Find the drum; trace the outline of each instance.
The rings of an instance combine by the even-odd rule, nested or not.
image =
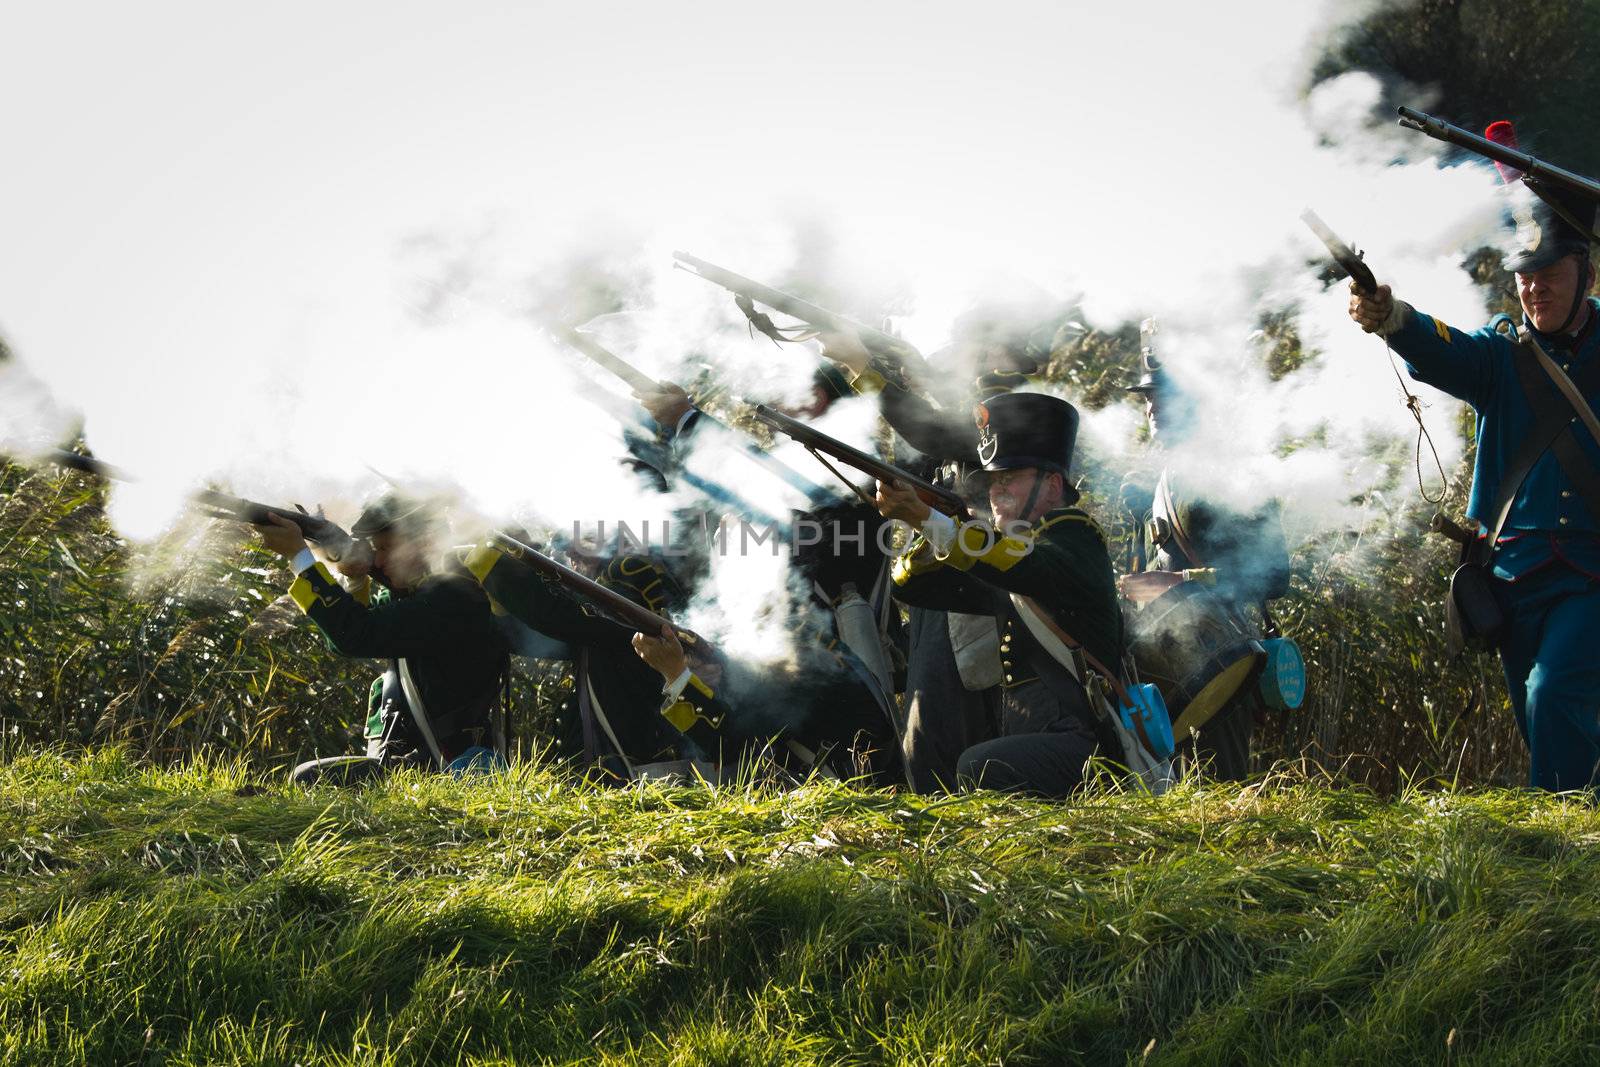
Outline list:
[[[1182,742],[1232,700],[1247,685],[1255,681],[1266,660],[1265,648],[1239,613],[1208,586],[1191,582],[1176,586],[1144,607],[1133,618],[1134,639],[1129,647],[1142,680],[1158,686],[1172,715],[1174,742]]]

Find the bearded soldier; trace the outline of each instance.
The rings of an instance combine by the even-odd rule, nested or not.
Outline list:
[[[986,486],[994,523],[974,520],[958,526],[955,518],[933,510],[909,489],[880,483],[877,501],[883,515],[906,522],[920,532],[894,566],[897,595],[910,605],[970,613],[990,613],[1003,620],[1000,643],[1002,662],[999,737],[969,746],[957,760],[957,778],[965,785],[1064,797],[1084,781],[1087,761],[1099,752],[1119,762],[1124,756],[1087,689],[1089,664],[1117,671],[1124,652],[1124,638],[1112,567],[1105,539],[1089,515],[1075,506],[1079,494],[1067,480],[1078,422],[1077,410],[1064,401],[1043,394],[1011,393],[997,396],[978,408],[980,475]]]
[[[271,525],[257,526],[263,545],[288,560],[296,577],[288,592],[296,605],[313,621],[334,651],[346,656],[389,660],[390,666],[369,697],[366,755],[315,759],[295,769],[294,779],[308,785],[324,779],[351,782],[369,779],[396,765],[416,766],[437,770],[491,762],[504,740],[494,736],[494,716],[508,664],[508,650],[492,617],[488,600],[469,575],[439,556],[442,521],[430,506],[393,492],[368,505],[352,528],[352,536],[365,541],[370,549],[338,564],[352,586],[347,590],[309,550],[298,526],[270,514]]]
[[[1386,284],[1369,297],[1351,283],[1350,315],[1364,330],[1381,335],[1406,362],[1412,376],[1470,404],[1477,414],[1477,451],[1468,513],[1481,527],[1472,560],[1490,566],[1485,583],[1504,615],[1500,632],[1477,635],[1498,646],[1516,720],[1530,750],[1530,782],[1537,789],[1566,790],[1594,788],[1600,757],[1600,658],[1594,654],[1594,635],[1600,624],[1600,446],[1548,367],[1557,367],[1591,408],[1600,398],[1600,308],[1588,294],[1595,280],[1590,243],[1595,220],[1595,205],[1566,204],[1565,211],[1588,231],[1584,233],[1541,200],[1519,228],[1520,247],[1506,263],[1515,274],[1523,314],[1520,324],[1504,314],[1476,332],[1465,333],[1395,298]]]

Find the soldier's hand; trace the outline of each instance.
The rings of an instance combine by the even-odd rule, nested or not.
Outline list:
[[[822,345],[822,356],[843,366],[858,374],[865,370],[871,357],[869,352],[854,332],[823,332],[817,336]]]
[[[667,683],[673,681],[688,668],[687,658],[676,635],[669,626],[663,626],[660,635],[651,636],[641,632],[633,635],[632,644],[637,655],[647,664],[658,672]]]
[[[882,517],[902,521],[919,530],[933,510],[911,489],[893,481],[878,481],[874,504]]]
[[[1161,571],[1148,571],[1124,576],[1117,581],[1119,594],[1125,599],[1135,604],[1142,605],[1153,601],[1185,581],[1185,577],[1181,572]]]
[[[339,573],[349,578],[362,578],[371,576],[373,559],[370,543],[364,539],[352,541],[351,545],[341,557],[334,562]]]
[[[299,527],[291,521],[269,512],[267,515],[268,523],[254,526],[265,548],[287,559],[291,559],[307,547],[304,537]]]
[[[682,387],[673,382],[661,382],[658,391],[635,394],[657,425],[665,431],[673,431],[681,418],[693,407],[692,399]]]
[[[1386,323],[1394,312],[1395,304],[1390,285],[1380,285],[1375,294],[1370,295],[1363,293],[1353,280],[1350,284],[1351,299],[1349,306],[1350,317],[1369,333],[1378,332]]]

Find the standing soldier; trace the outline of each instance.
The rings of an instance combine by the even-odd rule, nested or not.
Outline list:
[[[1541,201],[1517,229],[1521,246],[1506,264],[1515,274],[1523,315],[1521,324],[1502,314],[1474,333],[1463,333],[1395,298],[1386,284],[1369,297],[1351,284],[1350,316],[1366,331],[1381,335],[1406,362],[1412,376],[1470,404],[1477,414],[1477,450],[1468,514],[1484,529],[1474,550],[1478,560],[1490,564],[1492,589],[1506,616],[1501,635],[1482,635],[1498,645],[1516,721],[1530,749],[1532,787],[1557,791],[1593,788],[1600,759],[1600,658],[1594,655],[1594,635],[1600,624],[1600,447],[1545,368],[1546,359],[1567,375],[1590,406],[1600,399],[1600,334],[1596,302],[1587,296],[1595,280],[1589,238]],[[1594,229],[1595,205],[1569,204],[1567,213]],[[1554,443],[1538,451],[1554,432]]]
[[[264,546],[288,560],[296,576],[288,592],[296,605],[314,622],[333,650],[347,657],[389,659],[390,666],[369,697],[366,755],[322,758],[302,764],[294,772],[295,780],[308,785],[325,779],[350,783],[369,779],[398,764],[440,770],[494,759],[494,718],[508,664],[508,651],[491,615],[489,601],[467,573],[439,560],[442,521],[430,506],[391,492],[367,507],[351,530],[352,536],[369,542],[370,552],[364,561],[340,563],[340,570],[354,579],[353,591],[343,588],[323,563],[315,561],[297,525],[270,515],[271,524],[257,527]]]
[[[1008,393],[978,406],[979,457],[994,522],[958,522],[932,509],[910,490],[880,483],[877,500],[881,513],[921,531],[895,565],[896,594],[909,604],[949,611],[992,614],[1002,619],[1000,736],[968,747],[957,760],[957,778],[965,785],[1064,797],[1084,782],[1087,762],[1099,752],[1121,762],[1125,756],[1087,689],[1089,663],[1119,672],[1125,640],[1111,562],[1103,535],[1088,514],[1074,506],[1079,495],[1067,479],[1078,423],[1077,411],[1067,402],[1041,394]]]
[[[1196,417],[1193,400],[1180,389],[1154,350],[1155,320],[1141,324],[1143,374],[1130,391],[1143,395],[1151,441],[1162,450],[1167,461],[1154,489],[1133,494],[1150,502],[1139,510],[1131,572],[1117,583],[1122,596],[1154,617],[1171,592],[1195,582],[1207,587],[1206,601],[1218,614],[1233,616],[1239,623],[1237,653],[1255,658],[1257,652],[1247,639],[1255,627],[1249,616],[1288,592],[1290,562],[1275,502],[1246,515],[1215,502],[1183,493],[1180,469],[1205,460],[1185,452]],[[1218,780],[1239,781],[1249,774],[1249,741],[1262,699],[1247,674],[1219,708],[1198,721],[1191,717],[1183,726],[1194,730],[1193,755]],[[1221,646],[1211,651],[1222,654],[1219,669],[1239,660]],[[1176,634],[1176,647],[1193,641],[1196,635]],[[1172,714],[1183,722],[1182,708],[1170,707]]]

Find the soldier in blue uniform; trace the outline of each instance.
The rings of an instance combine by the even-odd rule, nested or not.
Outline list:
[[[1513,501],[1508,520],[1492,550],[1492,576],[1509,624],[1499,649],[1513,708],[1531,755],[1531,786],[1554,791],[1593,788],[1600,756],[1600,659],[1593,651],[1600,614],[1600,497],[1583,488],[1596,482],[1600,448],[1575,417],[1569,429],[1536,461]],[[1406,362],[1413,377],[1471,404],[1477,415],[1477,451],[1468,514],[1483,527],[1491,526],[1504,477],[1520,444],[1535,430],[1534,408],[1523,385],[1526,363],[1537,370],[1537,358],[1521,346],[1524,338],[1537,345],[1572,377],[1591,406],[1600,404],[1600,304],[1588,296],[1595,279],[1589,239],[1541,201],[1518,229],[1521,246],[1506,264],[1515,272],[1523,316],[1520,325],[1504,314],[1476,332],[1464,333],[1394,298],[1387,284],[1366,297],[1353,284],[1350,314],[1366,331],[1381,335]],[[1578,217],[1593,220],[1594,204]]]

